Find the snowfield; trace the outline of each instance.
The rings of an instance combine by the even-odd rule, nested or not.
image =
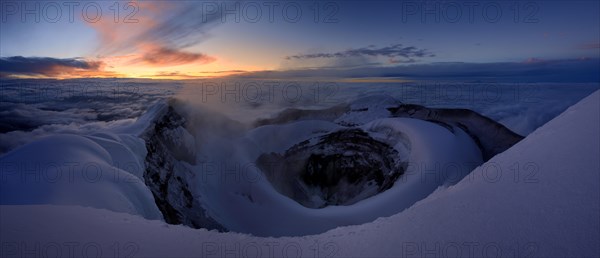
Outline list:
[[[93,137],[59,136],[36,142],[2,156],[3,171],[0,198],[0,257],[34,256],[177,257],[382,257],[462,256],[471,257],[503,256],[554,257],[596,257],[600,255],[600,115],[600,91],[596,91],[529,135],[511,148],[479,166],[455,185],[438,188],[435,192],[400,213],[360,225],[339,227],[320,234],[297,237],[258,237],[247,234],[223,233],[167,224],[160,220],[160,212],[151,203],[152,197],[135,172],[120,168],[110,170],[134,183],[126,185],[103,176],[95,185],[58,180],[62,190],[56,190],[46,184],[24,184],[4,166],[25,160],[43,163],[87,159],[103,167],[115,162],[140,162],[136,155],[111,155],[106,149],[122,150],[128,148],[134,153],[135,139],[119,147],[107,134]],[[90,203],[84,200],[106,194],[116,194],[124,198],[108,198],[117,203],[104,203],[100,200]],[[269,218],[275,225],[286,220],[285,214],[273,213]],[[240,219],[247,214],[239,212]]]
[[[145,185],[142,177],[143,169],[142,157],[146,155],[141,151],[144,146],[140,139],[127,135],[120,136],[106,133],[87,137],[75,135],[59,135],[49,136],[17,149],[2,157],[0,161],[2,166],[2,177],[0,183],[0,204],[39,204],[80,205],[139,215],[149,219],[158,219],[163,217],[155,204],[151,193]],[[137,146],[138,155],[122,142],[128,142],[133,146]]]
[[[415,119],[397,118],[384,118],[364,125],[365,131],[380,137],[395,138],[400,136],[394,134],[401,132],[410,140],[411,150],[407,160],[414,165],[388,190],[349,206],[330,206],[319,209],[308,208],[277,192],[268,180],[261,176],[257,170],[248,170],[242,175],[250,180],[223,180],[227,176],[227,170],[215,172],[223,175],[213,175],[200,180],[198,192],[202,195],[208,211],[214,218],[231,231],[249,233],[261,236],[294,236],[321,233],[339,226],[366,223],[379,217],[393,215],[409,207],[417,201],[424,198],[438,187],[455,183],[473,169],[475,164],[482,164],[481,153],[471,138],[457,127],[456,135],[436,124]],[[232,144],[215,144],[211,151],[224,154],[212,156],[220,158],[213,164],[222,164],[228,160],[242,160],[241,164],[251,164],[260,154],[284,150],[300,139],[304,139],[312,134],[318,135],[330,128],[335,128],[335,124],[312,120],[308,120],[279,126],[265,126],[252,131],[239,142]],[[458,165],[438,177],[430,172],[437,167],[441,169],[446,164]],[[387,139],[399,145],[403,145],[400,139]],[[287,175],[273,176],[281,181],[286,180]]]

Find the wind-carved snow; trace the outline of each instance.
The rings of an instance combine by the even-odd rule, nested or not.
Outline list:
[[[39,204],[80,205],[139,215],[149,219],[161,219],[162,215],[154,203],[153,197],[142,179],[142,174],[144,170],[143,164],[139,158],[145,156],[145,153],[135,153],[134,150],[141,151],[146,149],[139,148],[143,141],[126,136],[121,136],[106,134],[99,134],[94,136],[61,135],[49,136],[16,149],[1,157],[2,171],[2,179],[0,183],[0,203],[4,205],[9,204]],[[132,149],[122,142],[128,142],[137,147]]]
[[[349,224],[360,224],[382,216],[389,216],[401,211],[426,196],[440,186],[451,184],[452,178],[456,182],[483,161],[476,145],[465,132],[460,132],[456,135],[437,124],[418,120],[389,118],[374,121],[363,126],[362,129],[373,134],[383,134],[388,135],[386,141],[396,149],[401,151],[396,153],[396,157],[388,157],[404,162],[409,165],[388,190],[379,192],[375,195],[348,206],[330,206],[317,210],[300,207],[295,203],[285,200],[269,203],[269,207],[283,207],[273,213],[285,215],[277,220],[284,220],[288,217],[292,217],[287,224],[276,228],[279,232],[296,230],[309,231],[306,227],[322,224],[322,228],[332,227],[341,220]],[[461,165],[454,173],[438,173],[435,168],[451,163]],[[410,140],[408,144],[401,140],[395,139],[393,135],[403,133],[405,138]],[[274,128],[269,135],[285,134],[286,132],[278,128]],[[304,218],[288,211],[296,209],[305,214]],[[341,149],[332,151],[343,153],[347,150]],[[281,178],[286,180],[290,180],[285,173]],[[263,227],[269,228],[267,219]],[[260,139],[256,142],[263,142],[269,139]],[[407,156],[401,157],[399,153],[407,154],[409,152]],[[427,179],[427,173],[432,174]],[[299,224],[297,229],[292,228]],[[264,150],[266,154],[270,150]],[[410,149],[405,147],[411,145]]]
[[[187,125],[191,130],[191,134],[204,139],[196,138],[198,147],[197,164],[188,167],[195,174],[191,196],[200,200],[206,215],[227,230],[263,236],[301,235],[319,233],[342,225],[361,224],[383,216],[389,216],[402,211],[441,187],[446,187],[457,182],[484,161],[483,154],[498,153],[522,138],[500,125],[490,127],[506,129],[487,132],[473,127],[492,125],[493,120],[479,119],[470,124],[460,120],[444,120],[438,117],[417,119],[397,117],[404,113],[398,111],[403,104],[387,96],[372,96],[324,110],[285,110],[278,117],[257,121],[256,128],[234,134],[221,134],[221,128],[235,127],[234,123],[219,118],[222,124],[215,129],[206,123]],[[496,149],[480,144],[489,142],[490,137],[499,137],[509,143]],[[182,103],[180,109],[185,110],[186,103]],[[473,115],[464,110],[464,115]]]
[[[93,243],[105,254],[114,254],[115,243],[123,244],[134,243],[133,254],[142,257],[168,257],[201,256],[238,257],[247,255],[266,256],[287,256],[290,251],[303,257],[385,257],[460,256],[477,257],[492,256],[577,257],[597,257],[600,253],[600,220],[600,164],[598,160],[600,150],[600,90],[578,103],[507,150],[482,164],[453,186],[439,189],[403,212],[360,225],[339,227],[320,234],[300,237],[265,238],[244,234],[199,230],[147,220],[137,216],[84,207],[44,205],[5,205],[0,208],[0,238],[4,241],[3,251],[18,256],[39,246],[55,248],[57,243],[71,244],[75,238],[81,243]],[[394,123],[387,119],[383,122],[373,122],[372,126]],[[68,245],[62,251],[70,250]]]
[[[419,112],[413,113],[414,106],[406,105],[388,96],[370,96],[323,110],[292,110],[282,112],[278,117],[257,121],[255,128],[248,128],[236,122],[178,100],[158,103],[136,122],[111,128],[112,133],[98,133],[88,136],[57,136],[56,145],[63,139],[81,138],[91,140],[97,150],[90,154],[91,147],[67,144],[64,148],[76,150],[82,148],[74,158],[82,160],[92,157],[106,163],[106,170],[122,163],[133,164],[131,168],[124,168],[140,187],[144,198],[120,192],[135,189],[123,184],[114,184],[120,196],[113,201],[93,187],[89,187],[90,194],[72,195],[77,197],[56,197],[57,201],[45,201],[40,197],[17,198],[12,195],[25,195],[18,184],[6,183],[9,187],[3,187],[3,204],[44,203],[86,205],[85,198],[91,198],[89,206],[157,218],[157,207],[166,222],[194,227],[249,233],[261,236],[303,235],[320,233],[340,226],[364,223],[401,212],[441,187],[447,187],[457,182],[485,160],[518,141],[521,137],[491,120],[468,110],[437,110],[418,107]],[[13,162],[10,158],[33,148],[39,158],[52,159],[56,156],[46,154],[50,149],[37,146],[35,142],[5,155],[2,160]],[[47,191],[55,195],[66,191],[50,184]]]

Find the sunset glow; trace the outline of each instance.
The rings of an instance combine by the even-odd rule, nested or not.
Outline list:
[[[387,69],[397,77],[427,77],[431,72],[414,68],[461,63],[470,64],[507,64],[540,66],[542,60],[557,64],[569,60],[580,60],[580,64],[568,61],[573,65],[584,66],[591,65],[598,55],[598,17],[594,14],[598,7],[598,2],[584,1],[571,12],[565,12],[557,3],[502,5],[484,3],[472,7],[468,3],[420,5],[408,1],[384,6],[377,1],[370,4],[326,2],[221,2],[141,1],[119,2],[9,2],[2,2],[1,57],[11,69],[0,70],[2,76],[17,78],[56,78],[61,79],[87,77],[120,78],[190,79],[238,75],[251,76],[320,77],[341,78],[351,74],[354,81],[390,81],[386,74],[372,73],[379,68]],[[451,12],[457,6],[469,10],[469,14],[458,15],[449,22]],[[498,9],[503,14],[494,18],[483,11],[492,8]],[[486,37],[472,38],[493,27],[493,32]],[[428,8],[439,11],[436,15],[418,12]],[[31,39],[24,44],[16,43],[23,38]],[[560,14],[565,19],[550,19]],[[41,62],[34,67],[28,68],[32,63]],[[18,63],[23,69],[15,68]]]
[[[0,0],[0,257],[413,257],[600,257],[600,0],[101,0]]]

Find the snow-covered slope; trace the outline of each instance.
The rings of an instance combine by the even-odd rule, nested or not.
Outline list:
[[[208,216],[228,230],[262,236],[295,236],[320,233],[341,226],[362,224],[383,216],[389,216],[398,213],[431,194],[439,187],[446,187],[457,182],[487,159],[511,146],[522,138],[499,124],[472,111],[464,110],[420,108],[416,115],[411,109],[399,110],[406,106],[392,96],[374,95],[351,100],[346,105],[321,110],[299,109],[288,109],[271,118],[257,121],[256,126],[238,135],[212,133],[211,123],[203,123],[185,128],[198,128],[190,133],[195,136],[214,135],[198,142],[198,163],[190,167],[196,177],[196,187],[190,188],[191,196],[201,200],[202,206]],[[219,131],[229,126],[221,125],[215,131]],[[195,223],[209,229],[200,221]]]
[[[143,141],[130,135],[119,135],[106,133],[89,136],[81,136],[68,134],[49,136],[18,148],[1,157],[0,161],[2,176],[0,182],[0,204],[43,204],[80,205],[139,215],[149,219],[161,219],[162,215],[155,205],[152,195],[144,183],[142,176],[144,169],[143,158],[146,154]]]
[[[386,256],[456,256],[479,257],[488,256],[595,257],[600,255],[600,134],[600,91],[597,91],[531,134],[519,143],[480,166],[456,185],[439,190],[401,213],[361,225],[336,228],[322,234],[302,237],[262,238],[236,233],[221,233],[165,224],[161,221],[150,221],[134,215],[82,207],[45,205],[13,206],[4,205],[0,207],[0,235],[2,243],[1,256],[41,255],[45,252],[59,252],[63,256],[101,251],[104,256],[174,257],[189,256],[269,257],[292,256],[317,257]]]
[[[471,138],[458,128],[453,132],[437,124],[420,120],[403,118],[383,118],[364,125],[362,129],[374,138],[386,143],[403,155],[390,155],[390,159],[405,159],[410,165],[402,176],[388,189],[349,205],[332,205],[317,209],[306,207],[294,200],[293,195],[317,200],[303,203],[323,202],[322,196],[329,196],[331,192],[341,195],[354,196],[369,191],[354,190],[343,178],[337,182],[335,170],[322,177],[331,178],[320,181],[334,191],[326,191],[323,186],[292,187],[299,184],[310,183],[303,179],[304,158],[315,155],[332,156],[353,156],[356,161],[362,155],[368,156],[365,160],[377,160],[382,153],[362,151],[360,147],[366,147],[366,143],[355,139],[336,142],[332,140],[320,146],[322,153],[316,152],[318,148],[306,150],[288,149],[281,159],[271,159],[261,166],[260,155],[286,150],[296,143],[316,141],[320,137],[340,138],[331,128],[337,128],[335,124],[312,120],[301,121],[280,126],[263,126],[251,131],[244,137],[231,144],[210,145],[214,164],[225,164],[231,167],[237,164],[251,164],[258,159],[257,166],[263,170],[242,170],[241,179],[232,178],[232,169],[219,169],[205,179],[196,191],[201,195],[210,215],[231,231],[249,233],[262,236],[294,236],[320,233],[340,226],[366,223],[379,217],[393,215],[409,207],[417,201],[423,199],[437,188],[455,183],[477,165],[482,163],[481,153]],[[352,173],[358,161],[347,166],[339,163],[334,164],[347,174]],[[375,173],[380,166],[372,163],[359,170]],[[339,146],[350,142],[358,146]],[[259,173],[272,174],[267,179]],[[293,156],[287,156],[291,153],[306,152]],[[304,195],[302,191],[315,191]],[[322,175],[328,171],[317,171]],[[366,182],[365,187],[372,186]],[[344,190],[350,193],[339,193]],[[296,170],[289,168],[295,166]]]
[[[88,135],[58,134],[47,136],[19,147],[0,157],[0,205],[54,204],[59,205],[79,205],[139,215],[149,219],[162,219],[163,215],[156,205],[154,197],[143,180],[146,169],[145,159],[148,153],[144,141],[138,136],[153,123],[155,117],[163,113],[167,106],[166,102],[159,102],[151,108],[142,116],[136,120]]]

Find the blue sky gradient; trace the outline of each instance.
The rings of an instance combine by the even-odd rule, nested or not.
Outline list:
[[[0,59],[0,75],[10,77],[23,75],[49,77],[141,77],[148,74],[152,78],[167,74],[177,77],[194,78],[226,71],[244,71],[245,76],[263,76],[267,70],[273,76],[289,76],[290,71],[301,71],[302,76],[359,77],[402,75],[407,79],[439,76],[432,67],[443,67],[459,78],[478,75],[461,69],[471,69],[475,66],[498,69],[498,76],[509,77],[518,70],[517,78],[528,71],[536,71],[528,75],[544,80],[558,77],[547,73],[561,73],[561,80],[598,81],[597,71],[600,53],[600,1],[543,1],[292,1],[276,2],[254,1],[153,1],[125,2],[106,1],[77,3],[69,16],[68,2],[63,2],[7,1],[1,2]],[[88,66],[68,66],[78,62],[91,62]],[[95,22],[95,7],[103,12]],[[485,78],[492,78],[494,71],[488,71]],[[49,66],[45,70],[37,61]],[[121,11],[115,16],[115,5]]]

